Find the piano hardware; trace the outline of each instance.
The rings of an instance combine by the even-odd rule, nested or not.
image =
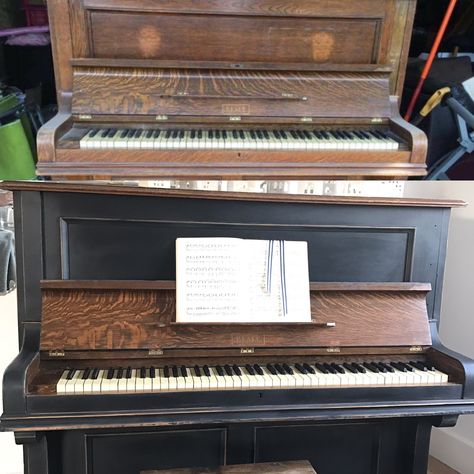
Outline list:
[[[342,473],[349,464],[354,474],[425,473],[431,426],[453,426],[459,414],[474,412],[474,362],[443,347],[437,335],[449,211],[461,202],[193,192],[134,187],[35,182],[4,184],[14,191],[19,263],[19,321],[23,349],[6,371],[4,379],[4,408],[0,428],[15,431],[17,442],[24,444],[28,474],[46,474],[59,464],[63,474],[82,473],[107,474],[111,468],[119,474],[159,468],[232,464],[308,458],[321,474]],[[308,241],[312,322],[301,323],[175,323],[174,243],[177,237],[193,235],[287,240],[296,238]],[[413,283],[412,275],[424,283]]]
[[[136,176],[234,178],[288,177],[306,179],[324,176],[347,176],[400,177],[425,174],[426,136],[399,116],[398,99],[402,89],[416,0],[367,0],[363,2],[331,0],[304,1],[285,0],[277,4],[267,0],[221,2],[172,0],[165,2],[106,0],[48,0],[60,113],[41,129],[38,138],[38,173],[55,176]]]

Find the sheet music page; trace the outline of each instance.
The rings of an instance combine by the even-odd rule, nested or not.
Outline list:
[[[227,238],[185,238],[176,240],[177,310],[177,322],[311,322],[307,243]]]

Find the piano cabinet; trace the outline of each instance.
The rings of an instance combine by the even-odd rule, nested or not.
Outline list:
[[[398,112],[415,10],[416,0],[329,0],[299,1],[241,0],[200,1],[48,0],[59,109],[59,114],[41,128],[38,135],[38,174],[61,178],[101,176],[112,178],[157,176],[189,179],[298,178],[367,176],[373,178],[423,176],[428,142],[424,133],[401,118]],[[165,138],[166,133],[183,135]]]
[[[474,362],[445,348],[437,336],[450,210],[465,203],[448,201],[195,192],[114,185],[30,182],[3,183],[3,187],[14,191],[18,267],[18,320],[21,351],[5,371],[3,386],[4,413],[0,419],[0,429],[14,432],[17,443],[24,445],[26,474],[138,473],[150,469],[309,459],[319,474],[359,473],[418,474],[426,473],[431,426],[454,426],[459,415],[474,412]],[[301,240],[308,241],[313,323],[304,324],[176,324],[174,318],[175,238],[193,236]],[[85,384],[98,384],[99,391],[88,391]]]

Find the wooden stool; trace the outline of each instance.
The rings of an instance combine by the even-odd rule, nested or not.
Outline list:
[[[290,461],[288,462],[278,462],[251,464],[247,464],[223,466],[216,468],[187,468],[158,470],[151,470],[141,471],[140,474],[317,474],[308,461]]]

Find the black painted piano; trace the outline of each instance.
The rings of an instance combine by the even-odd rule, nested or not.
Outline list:
[[[474,413],[474,362],[444,347],[437,336],[450,212],[464,203],[453,201],[352,198],[170,190],[131,186],[76,183],[3,183],[2,187],[14,191],[17,255],[19,271],[18,294],[20,352],[7,369],[3,381],[4,408],[0,429],[14,431],[16,442],[24,446],[27,474],[134,474],[153,469],[309,459],[319,474],[420,474],[426,472],[431,426],[453,426],[460,414]],[[312,321],[308,323],[254,324],[178,324],[175,320],[175,240],[179,237],[225,237],[308,241]]]

